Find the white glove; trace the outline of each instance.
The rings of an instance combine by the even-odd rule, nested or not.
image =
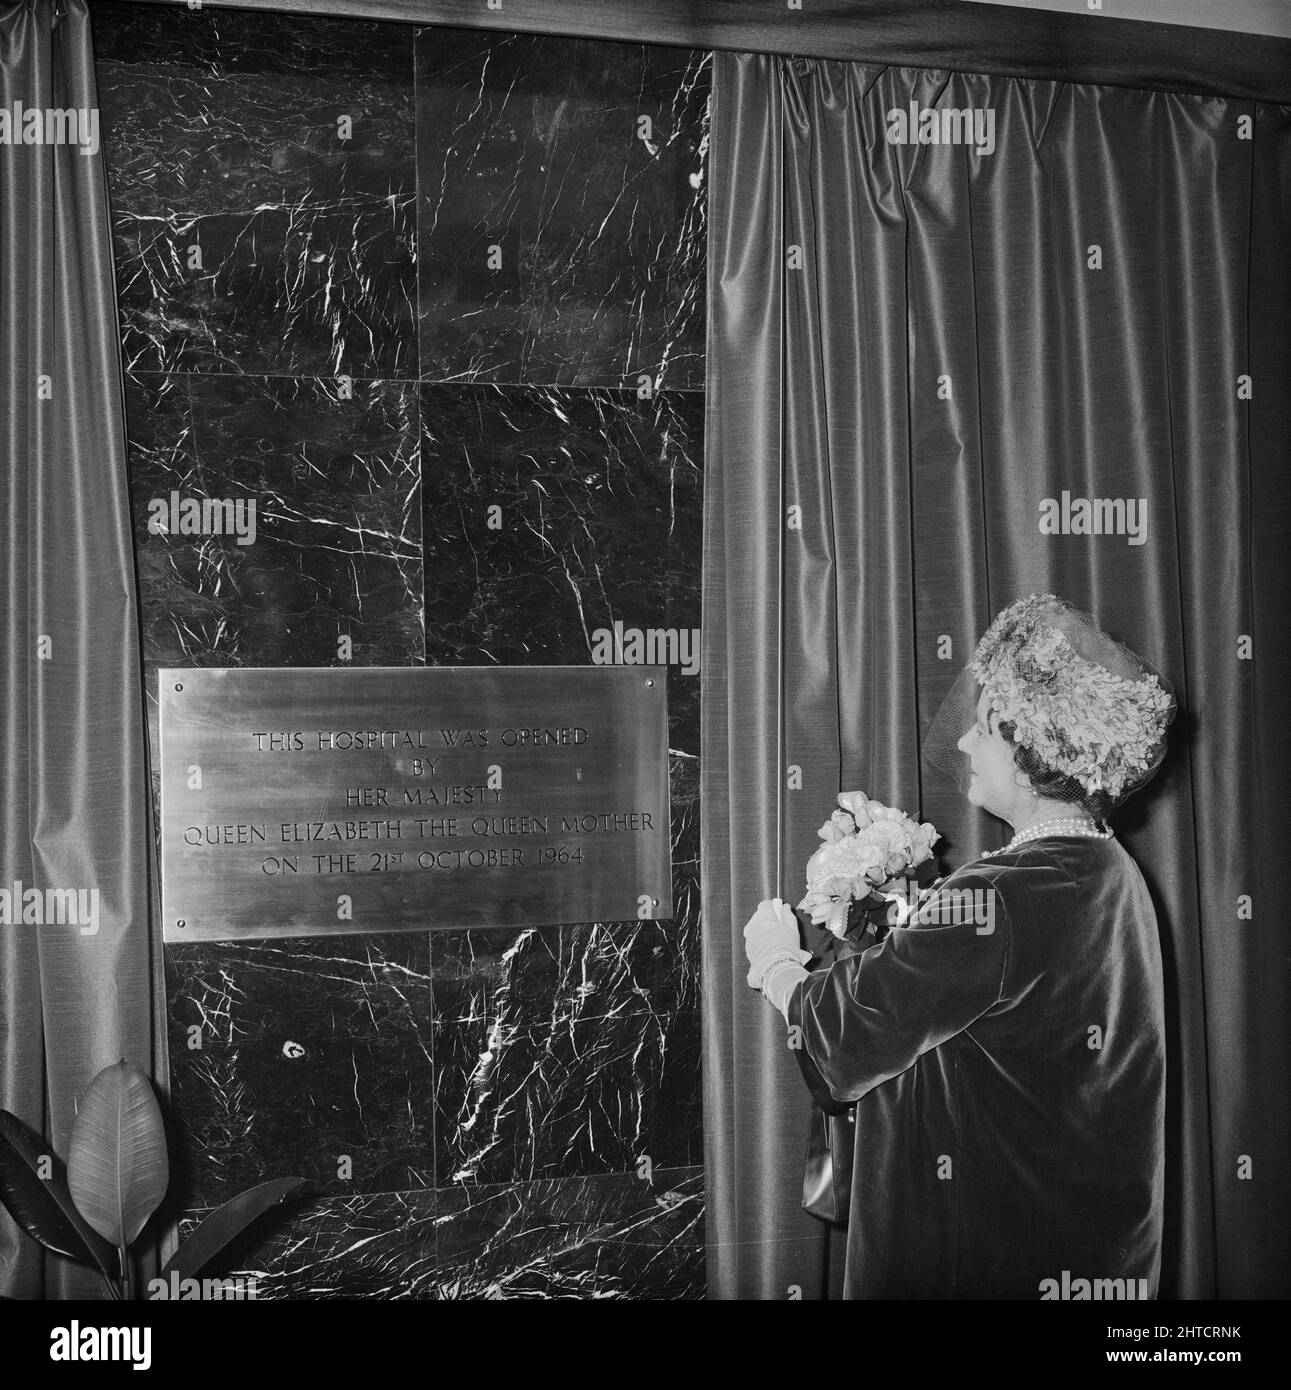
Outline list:
[[[811,953],[800,948],[800,936],[798,922],[790,907],[777,898],[762,901],[743,929],[746,953],[750,963],[747,983],[753,988],[760,989],[769,966],[776,963],[790,962],[800,964],[811,958]]]

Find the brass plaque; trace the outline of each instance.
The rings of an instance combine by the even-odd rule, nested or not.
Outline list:
[[[163,935],[168,942],[599,921],[672,916],[665,667],[620,667],[171,669],[159,671]]]

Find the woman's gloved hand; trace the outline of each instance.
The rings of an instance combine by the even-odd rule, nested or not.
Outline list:
[[[799,965],[811,958],[811,953],[800,948],[799,924],[791,908],[780,899],[762,900],[743,930],[746,952],[750,965],[747,983],[752,987],[760,990],[768,965],[787,960]]]

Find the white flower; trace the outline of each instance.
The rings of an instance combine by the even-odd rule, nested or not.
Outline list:
[[[830,820],[818,830],[818,837],[831,844],[837,843],[846,836],[854,834],[857,828],[856,820],[847,812],[839,810],[832,813]]]
[[[837,798],[839,806],[852,816],[855,829],[862,829],[870,823],[871,815],[867,808],[872,804],[879,805],[879,803],[871,803],[863,791],[841,792]]]
[[[807,893],[798,905],[818,925],[823,924],[840,937],[846,932],[848,906],[879,889],[890,889],[897,880],[931,857],[933,843],[939,838],[933,824],[919,824],[899,810],[872,799],[859,791],[840,794],[840,808],[818,833],[823,842],[807,864]]]
[[[929,823],[922,823],[913,834],[913,849],[912,866],[917,866],[925,862],[932,857],[932,846],[940,838],[933,824]]]

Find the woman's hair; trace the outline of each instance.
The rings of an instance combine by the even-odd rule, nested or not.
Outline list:
[[[1015,740],[1016,726],[1012,721],[1000,720],[998,724],[999,731],[1013,746],[1015,763],[1025,776],[1031,788],[1039,795],[1050,799],[1071,802],[1080,807],[1098,820],[1106,821],[1116,802],[1105,790],[1087,791],[1076,779],[1047,767],[1034,752]]]

